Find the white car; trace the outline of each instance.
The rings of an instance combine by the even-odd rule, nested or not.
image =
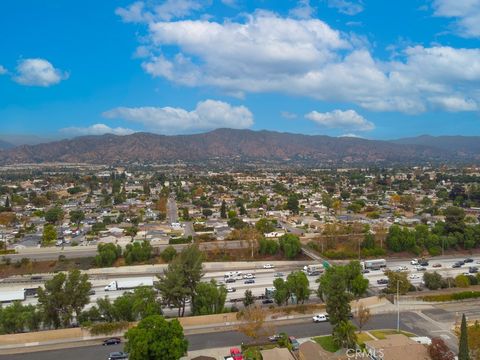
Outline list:
[[[327,314],[317,314],[312,318],[313,322],[317,323],[318,322],[327,322],[329,319]]]
[[[255,277],[253,274],[249,273],[246,274],[242,277],[245,279],[254,279]]]
[[[419,271],[426,271],[427,269],[427,268],[420,265],[418,265],[417,267],[416,265],[416,270]]]
[[[262,267],[265,269],[273,269],[274,267],[274,265],[270,264],[266,264]]]
[[[409,274],[409,279],[413,280],[416,279],[420,279],[420,276],[416,274],[411,274],[410,276]]]
[[[228,293],[231,293],[236,291],[236,288],[234,287],[228,287],[227,290]]]
[[[407,271],[408,271],[408,268],[405,266],[398,266],[397,269],[398,272]]]
[[[418,265],[419,263],[418,264],[418,259],[412,259],[410,263],[412,265]]]

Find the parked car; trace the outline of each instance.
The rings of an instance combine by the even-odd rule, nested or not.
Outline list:
[[[108,360],[117,360],[128,359],[128,354],[124,352],[111,352],[108,357]]]
[[[292,346],[292,350],[296,351],[299,350],[300,345],[298,341],[295,337],[291,336],[289,337],[289,341]]]
[[[329,320],[327,314],[318,314],[314,316],[313,315],[312,321],[316,323],[323,322],[327,322]]]
[[[255,280],[253,279],[246,279],[244,282],[244,284],[254,284],[255,282]]]
[[[230,349],[230,355],[233,359],[234,360],[243,360],[243,356],[241,352],[238,348],[235,347]]]
[[[377,284],[381,285],[385,285],[388,284],[388,279],[378,279],[377,282]]]
[[[119,344],[121,343],[121,339],[117,337],[111,337],[113,338],[106,339],[103,341],[103,345],[105,346]]]
[[[273,269],[274,267],[274,265],[270,264],[266,264],[262,267],[265,269]]]

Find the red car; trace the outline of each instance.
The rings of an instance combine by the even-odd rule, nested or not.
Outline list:
[[[244,359],[242,353],[241,355],[241,351],[237,348],[231,348],[230,350],[230,354],[233,359],[234,360],[242,360]]]

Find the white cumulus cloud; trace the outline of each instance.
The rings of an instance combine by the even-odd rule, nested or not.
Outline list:
[[[0,65],[0,75],[6,74],[7,72],[7,70],[4,66]]]
[[[337,128],[342,129],[362,131],[367,131],[375,129],[375,125],[353,110],[348,110],[344,111],[340,110],[334,110],[330,112],[321,113],[316,111],[313,111],[305,115],[305,119],[306,118],[316,123],[321,126],[328,128]]]
[[[69,135],[73,136],[90,135],[101,135],[105,134],[124,135],[128,135],[134,133],[135,131],[131,129],[119,127],[113,128],[101,123],[99,123],[86,127],[69,127],[61,129],[60,132]]]
[[[119,107],[106,111],[102,115],[107,118],[120,118],[125,120],[142,124],[149,131],[172,134],[188,131],[203,130],[209,130],[224,127],[240,129],[251,127],[254,123],[252,114],[249,109],[244,106],[233,106],[225,102],[212,100],[206,100],[198,103],[194,110],[189,111],[182,108],[166,107],[138,107],[134,108],[124,107]]]
[[[68,73],[55,68],[50,62],[44,59],[36,58],[26,59],[20,61],[16,69],[16,75],[12,78],[19,84],[30,86],[38,86],[47,87],[58,83],[63,80],[68,78]]]
[[[394,60],[386,61],[375,58],[365,43],[359,40],[359,36],[338,31],[319,19],[304,19],[285,17],[266,11],[257,11],[246,15],[242,19],[219,22],[202,19],[173,21],[153,20],[149,22],[142,46],[147,46],[141,67],[152,76],[164,78],[180,85],[192,87],[213,87],[240,98],[246,93],[258,93],[273,92],[310,97],[321,101],[351,103],[372,111],[396,111],[411,114],[437,109],[452,111],[472,111],[480,100],[478,85],[480,78],[480,48],[465,49],[446,46],[410,46],[399,50]],[[456,100],[447,100],[453,93]]]
[[[352,16],[357,14],[363,11],[363,5],[361,1],[336,0],[327,0],[328,7],[335,8],[340,12],[344,14]]]
[[[461,36],[468,37],[480,37],[480,0],[434,0],[433,5],[435,16],[451,18],[456,18],[456,30]]]

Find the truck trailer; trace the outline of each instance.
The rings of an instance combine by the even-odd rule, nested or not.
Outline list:
[[[373,260],[366,260],[363,262],[361,262],[362,267],[363,269],[378,270],[381,268],[385,268],[387,265],[387,261],[384,259],[377,259]]]
[[[142,286],[151,287],[153,286],[153,278],[151,277],[146,277],[142,278],[131,278],[114,280],[106,286],[105,287],[105,291],[113,291],[118,290],[131,289]]]

